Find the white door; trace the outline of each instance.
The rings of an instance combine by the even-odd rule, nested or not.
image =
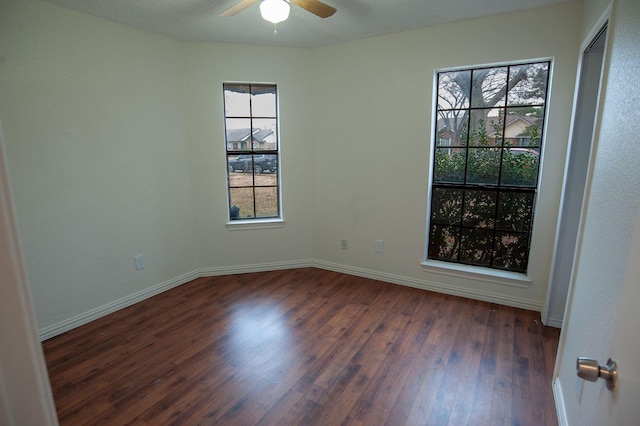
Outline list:
[[[595,158],[587,184],[589,189],[578,239],[578,250],[556,364],[554,387],[560,424],[573,425],[640,425],[640,132],[640,33],[638,25],[640,21],[640,3],[636,0],[615,0],[613,6],[609,28],[609,57],[605,63],[603,96],[601,102],[600,121],[596,123]],[[576,376],[576,360],[579,355],[596,358],[603,366],[610,356],[618,361],[619,377],[617,388],[613,392],[606,389],[603,379],[593,383],[584,381]]]

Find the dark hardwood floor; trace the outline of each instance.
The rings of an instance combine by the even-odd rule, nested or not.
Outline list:
[[[198,279],[42,343],[61,425],[107,424],[112,425],[299,425],[557,425],[551,383],[559,330],[542,326],[537,313],[425,291],[317,269],[309,268]]]

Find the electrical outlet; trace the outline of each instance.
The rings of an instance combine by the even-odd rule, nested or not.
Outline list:
[[[135,266],[136,270],[140,270],[144,268],[145,264],[144,263],[144,258],[143,254],[139,254],[141,255],[134,256]]]
[[[348,244],[347,240],[343,240],[345,239],[341,240],[341,249],[343,250],[347,250],[348,248]]]
[[[378,253],[383,253],[384,251],[384,241],[382,240],[376,240],[375,243],[375,252]]]

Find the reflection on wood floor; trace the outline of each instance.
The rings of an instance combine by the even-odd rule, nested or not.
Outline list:
[[[61,425],[105,424],[192,425],[342,425],[557,425],[551,379],[560,330],[542,326],[537,313],[311,268],[197,279],[42,343]]]

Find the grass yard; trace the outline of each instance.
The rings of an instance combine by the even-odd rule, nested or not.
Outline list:
[[[231,172],[229,175],[231,206],[236,206],[240,209],[239,218],[268,217],[277,217],[279,212],[278,203],[277,173],[254,174],[250,172],[246,173],[238,172]]]

